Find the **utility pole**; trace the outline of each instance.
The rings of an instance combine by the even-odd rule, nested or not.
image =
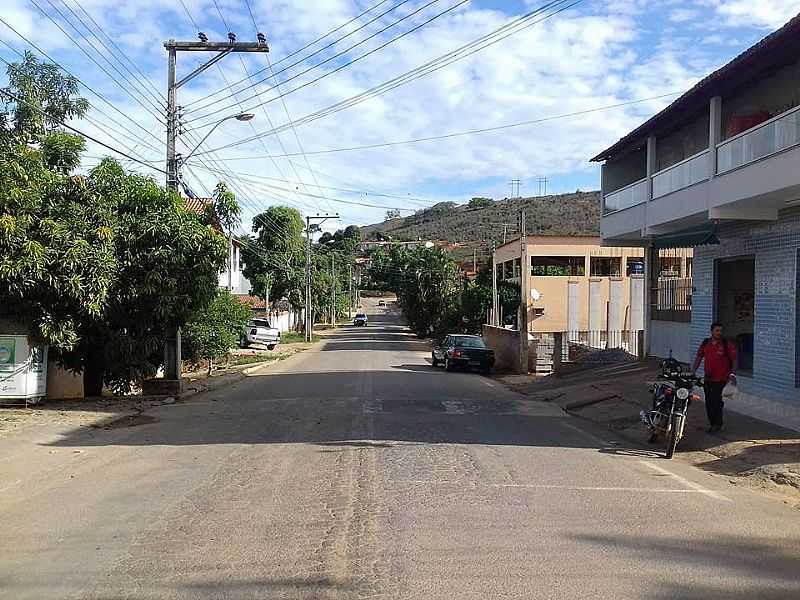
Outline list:
[[[520,373],[527,374],[528,370],[528,289],[530,278],[530,267],[527,252],[527,244],[526,221],[525,210],[523,209],[520,214],[520,302],[518,324],[519,338],[520,346],[519,350],[520,366]]]
[[[335,254],[331,254],[331,290],[332,294],[331,299],[331,324],[335,329],[336,323],[336,281],[335,258]]]
[[[353,297],[353,274],[352,263],[348,267],[348,281],[349,285],[348,298],[348,319],[352,319]]]
[[[520,198],[520,187],[522,182],[518,178],[510,181],[509,186],[510,184],[511,190],[512,198]],[[514,192],[516,188],[516,193]]]
[[[495,326],[499,326],[499,316],[498,309],[499,303],[497,281],[497,267],[495,251],[496,251],[496,247],[493,243],[492,252],[492,314],[491,325]]]
[[[547,196],[547,188],[548,178],[540,176],[538,179],[538,190],[539,196]]]
[[[313,313],[311,304],[312,290],[312,249],[311,240],[312,234],[311,227],[312,221],[318,221],[321,223],[329,219],[339,219],[339,214],[331,215],[326,214],[324,215],[306,216],[306,293],[305,322],[305,342],[311,342],[313,333]]]
[[[179,108],[177,104],[177,90],[230,53],[239,52],[269,52],[264,35],[259,33],[258,42],[235,42],[236,36],[230,32],[228,42],[208,42],[204,33],[199,35],[200,41],[179,42],[171,39],[163,44],[168,53],[168,80],[166,118],[167,133],[166,148],[166,186],[169,191],[179,193],[180,178],[179,163],[176,146],[179,129]],[[179,327],[173,326],[167,330],[164,352],[164,381],[164,391],[171,393],[181,392],[181,333]],[[177,82],[177,52],[217,52],[215,56],[195,69]],[[232,256],[229,256],[229,290],[232,286]]]
[[[477,250],[475,247],[473,250],[473,272],[477,274],[477,257],[476,259]]]
[[[503,226],[503,244],[505,245],[507,241],[507,234],[508,226],[509,225],[505,224]]]

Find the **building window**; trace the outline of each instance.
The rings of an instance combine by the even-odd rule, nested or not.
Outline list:
[[[538,318],[544,316],[545,312],[545,311],[544,307],[537,307],[533,309],[534,314],[534,318]]]
[[[510,260],[503,263],[503,279],[506,280],[513,278],[514,274],[513,273],[513,261]]]
[[[514,278],[518,278],[520,277],[521,267],[521,258],[516,258],[513,262],[513,274]]]
[[[645,266],[643,257],[628,257],[626,261],[626,272],[627,276],[636,275],[644,275],[645,271]]]
[[[659,257],[659,276],[663,278],[677,278],[681,277],[681,265],[682,259],[678,256],[673,256],[669,257]]]
[[[531,276],[585,276],[585,258],[582,256],[533,256],[531,259]]]
[[[592,277],[621,277],[621,257],[590,257],[590,273]]]

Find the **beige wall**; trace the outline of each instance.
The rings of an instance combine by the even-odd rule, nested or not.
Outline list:
[[[535,332],[568,331],[568,289],[571,281],[578,285],[578,330],[589,330],[590,294],[590,281],[599,284],[600,324],[593,324],[593,329],[605,329],[607,325],[607,305],[610,299],[611,281],[621,281],[623,304],[621,308],[624,328],[630,328],[630,278],[626,276],[627,257],[643,257],[643,248],[622,248],[600,247],[600,237],[534,236],[529,236],[527,250],[528,256],[583,256],[585,276],[530,276],[529,290],[537,289],[541,296],[538,302],[528,297],[528,310],[529,330]],[[590,258],[595,257],[620,257],[622,264],[622,277],[590,277]],[[515,240],[497,249],[495,255],[497,264],[520,257],[520,241]],[[536,308],[544,308],[544,315],[536,317]]]
[[[48,362],[47,383],[47,399],[83,399],[84,393],[82,375],[76,375],[66,370],[59,367],[53,362]]]

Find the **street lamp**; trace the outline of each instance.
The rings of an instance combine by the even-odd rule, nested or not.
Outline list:
[[[242,112],[234,115],[230,115],[216,122],[196,146],[187,156],[180,159],[180,164],[186,163],[191,156],[195,153],[217,127],[224,122],[233,119],[243,122],[247,122],[253,119],[255,115],[252,113],[246,113]]]

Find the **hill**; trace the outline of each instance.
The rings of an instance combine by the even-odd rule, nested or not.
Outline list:
[[[518,220],[521,209],[525,208],[528,234],[573,235],[599,235],[600,210],[601,200],[599,192],[576,192],[576,193],[538,197],[507,199],[496,201],[485,207],[477,208],[447,202],[438,204],[409,216],[362,227],[363,239],[374,239],[378,234],[387,235],[394,241],[433,240],[443,240],[463,246],[453,254],[459,260],[471,255],[474,247],[483,258],[488,254],[493,244],[501,245],[505,236],[508,241],[518,236]]]

